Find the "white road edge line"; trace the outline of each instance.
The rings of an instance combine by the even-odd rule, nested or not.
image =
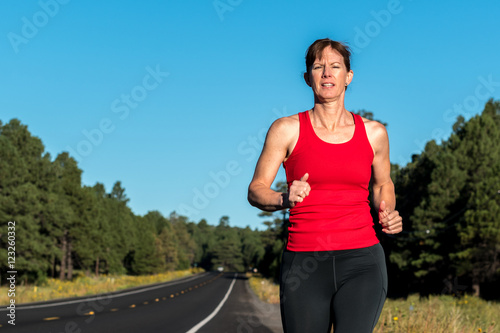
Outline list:
[[[191,277],[177,281],[168,281],[160,285],[157,285],[150,287],[143,288],[136,290],[125,292],[112,295],[110,294],[102,294],[98,296],[87,298],[80,298],[75,300],[69,301],[64,301],[55,303],[26,306],[19,305],[19,307],[16,306],[16,310],[34,309],[51,307],[93,301],[97,301],[108,298],[116,298],[139,293],[156,289],[167,287],[173,285],[179,284],[185,282],[207,275],[207,273],[203,273],[202,275],[195,275]],[[3,306],[0,308],[0,312],[7,311],[9,308]]]
[[[215,317],[222,307],[227,300],[232,290],[236,280],[237,273],[234,274],[233,280],[226,294],[214,311],[208,316],[188,331],[185,333],[194,333],[196,332],[207,323],[214,317]]]

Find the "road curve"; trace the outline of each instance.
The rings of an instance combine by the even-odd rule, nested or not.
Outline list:
[[[183,332],[237,332],[270,333],[274,331],[265,326],[265,319],[269,319],[269,312],[265,305],[252,301],[244,275],[225,273],[208,272],[190,277],[152,286],[94,297],[50,302],[16,307],[16,326],[8,324],[5,308],[0,309],[0,333],[14,332],[19,333],[62,333],[139,332],[144,333],[165,332],[171,333]]]

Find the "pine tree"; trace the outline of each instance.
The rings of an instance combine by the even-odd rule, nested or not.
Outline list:
[[[474,117],[460,127],[457,134],[461,138],[460,143],[456,148],[456,153],[459,163],[467,174],[467,183],[463,191],[463,197],[462,214],[457,228],[459,239],[459,245],[451,256],[457,269],[459,275],[467,274],[471,277],[474,293],[479,296],[481,283],[492,280],[500,275],[500,196],[498,192],[500,188],[500,103],[489,100],[482,114]]]
[[[133,248],[133,259],[131,265],[132,272],[137,275],[144,274],[151,274],[160,272],[163,268],[164,260],[160,257],[158,249],[156,245],[156,227],[154,223],[155,221],[143,217],[136,220],[134,224],[136,236],[136,242]]]
[[[236,229],[229,226],[229,219],[226,215],[220,218],[219,224],[215,230],[216,242],[211,250],[213,254],[212,263],[213,267],[221,266],[230,271],[244,271],[245,269],[243,264],[243,260],[241,250],[242,245]]]
[[[121,186],[121,182],[117,181],[114,185],[112,191],[108,196],[110,200],[106,200],[106,205],[105,218],[107,219],[110,231],[110,236],[107,240],[104,258],[106,264],[105,271],[111,273],[115,273],[122,274],[132,270],[133,252],[133,246],[136,242],[138,236],[134,227],[135,216],[127,205],[128,199],[125,194],[125,190]]]
[[[177,269],[187,269],[191,267],[194,262],[194,257],[196,250],[196,245],[194,241],[188,231],[187,225],[188,221],[186,217],[182,216],[172,213],[169,218],[173,230],[175,234],[175,238],[177,242],[177,258],[178,264]]]
[[[244,229],[240,229],[239,231],[241,242],[241,248],[243,263],[244,267],[248,269],[257,268],[263,258],[265,253],[265,249],[260,236],[257,231],[252,231],[248,226]]]
[[[456,278],[461,276],[462,282],[471,280],[475,294],[480,295],[480,283],[498,280],[500,273],[499,247],[500,235],[500,196],[496,194],[500,186],[500,102],[488,101],[482,114],[465,121],[460,115],[453,127],[453,132],[449,139],[439,145],[432,141],[427,144],[424,153],[414,157],[412,162],[398,171],[395,184],[397,193],[398,207],[405,222],[403,233],[390,254],[391,260],[398,264],[399,268],[412,273],[420,282],[419,290],[423,293],[446,291],[455,293],[459,290],[448,290],[447,285],[456,284]]]
[[[54,217],[51,230],[50,231],[52,236],[57,238],[57,246],[60,251],[60,274],[59,276],[61,280],[72,278],[74,265],[73,261],[74,251],[73,249],[75,237],[81,237],[76,229],[78,221],[85,217],[80,214],[82,193],[81,182],[81,175],[82,171],[78,168],[76,161],[65,152],[58,155],[53,164],[56,175],[56,182],[53,189],[57,200],[51,215]]]
[[[48,223],[45,206],[49,200],[48,191],[52,180],[50,155],[44,152],[44,147],[40,139],[32,136],[27,127],[15,118],[0,127],[0,237],[2,253],[7,257],[6,249],[7,237],[7,223],[14,220],[16,224],[16,261],[15,266],[18,271],[22,272],[22,280],[31,281],[44,278],[50,267],[50,259],[54,252],[51,241],[47,234],[46,229]],[[6,262],[1,262],[0,267],[6,271]]]
[[[188,231],[196,245],[196,249],[194,257],[194,265],[208,270],[212,269],[212,253],[208,250],[215,245],[214,226],[209,225],[205,219],[201,219],[197,224],[191,222],[187,224]]]

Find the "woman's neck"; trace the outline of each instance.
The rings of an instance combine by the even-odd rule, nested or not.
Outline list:
[[[323,127],[329,130],[329,131],[333,131],[337,126],[343,126],[352,125],[353,121],[351,116],[350,118],[350,113],[346,110],[343,103],[329,102],[331,103],[315,103],[314,107],[311,113],[312,117],[311,118],[313,122],[313,126],[318,127]]]

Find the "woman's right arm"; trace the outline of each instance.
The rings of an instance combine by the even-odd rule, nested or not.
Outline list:
[[[294,181],[288,193],[277,192],[271,189],[273,183],[280,166],[289,153],[292,142],[297,142],[299,129],[298,117],[294,118],[293,116],[277,119],[271,126],[267,134],[263,149],[256,166],[254,175],[248,190],[248,200],[250,204],[264,211],[275,211],[293,207],[296,202],[301,202],[305,196],[309,194],[310,189],[309,185],[304,181]]]

